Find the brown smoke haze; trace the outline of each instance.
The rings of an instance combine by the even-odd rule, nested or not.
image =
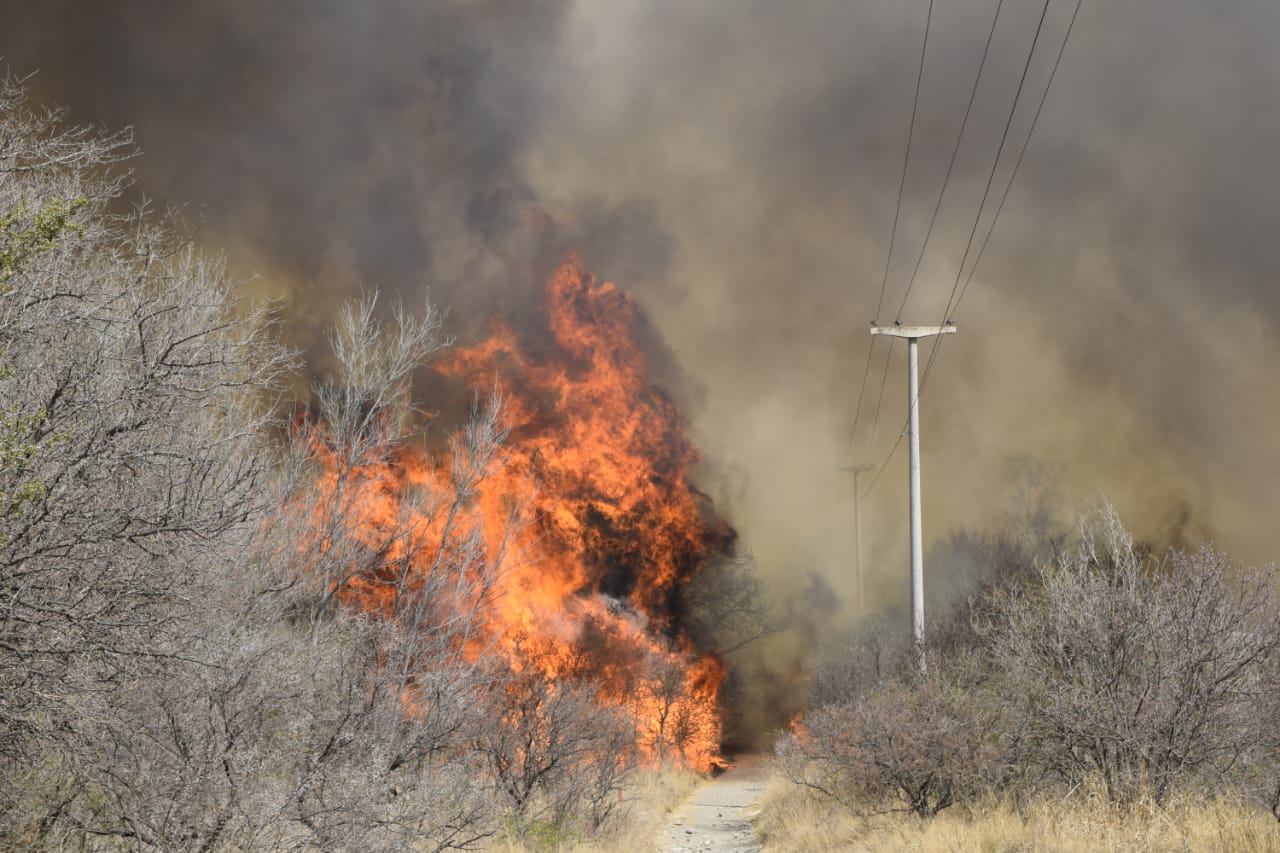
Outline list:
[[[288,298],[290,339],[311,350],[337,303],[365,284],[451,305],[450,331],[466,340],[496,314],[519,315],[563,248],[581,248],[590,269],[636,292],[663,343],[662,371],[707,457],[703,483],[780,589],[793,592],[815,571],[847,605],[851,595],[852,479],[840,465],[884,461],[905,419],[905,351],[895,347],[873,443],[871,428],[888,345],[877,342],[858,433],[848,449],[894,214],[927,3],[880,0],[596,0],[119,2],[107,3],[0,1],[0,57],[46,101],[69,106],[72,120],[134,126],[146,155],[136,163],[141,190],[205,223],[201,242],[223,249],[268,292]],[[1139,534],[1174,541],[1210,537],[1241,560],[1270,563],[1280,551],[1274,518],[1280,503],[1280,286],[1280,181],[1275,160],[1280,149],[1280,6],[1269,0],[1086,0],[1012,193],[927,384],[922,403],[926,544],[957,528],[996,525],[1009,505],[1009,460],[1024,456],[1067,466],[1062,492],[1069,506],[1107,494]],[[936,3],[900,227],[879,322],[894,320],[933,208],[996,5],[995,0]],[[1042,4],[1007,1],[956,170],[903,322],[939,324]],[[905,599],[905,446],[863,504],[864,556],[876,600],[890,606]],[[992,193],[999,199],[1075,4],[1054,0]]]

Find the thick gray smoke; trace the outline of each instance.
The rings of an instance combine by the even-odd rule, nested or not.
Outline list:
[[[80,120],[135,125],[147,156],[137,164],[142,188],[164,203],[192,202],[206,222],[205,238],[292,302],[291,336],[307,347],[335,304],[362,282],[413,294],[429,286],[464,338],[495,313],[519,313],[562,248],[581,248],[593,270],[637,292],[684,375],[665,369],[708,457],[704,482],[772,577],[815,571],[847,602],[850,592],[852,481],[839,465],[884,459],[903,425],[905,372],[901,347],[894,351],[873,445],[870,429],[887,351],[877,344],[858,435],[847,449],[894,215],[926,1],[623,0],[438,2],[322,0],[90,3],[8,1],[0,15],[0,55],[15,71],[39,70],[32,87]],[[1264,0],[1211,4],[1189,0],[1086,0],[1027,158],[924,394],[926,540],[959,526],[986,527],[1007,509],[1009,459],[1028,456],[1069,466],[1062,491],[1075,501],[1106,493],[1142,535],[1212,538],[1243,559],[1269,562],[1278,551],[1272,518],[1280,492],[1280,335],[1277,331],[1280,195],[1273,164],[1279,147],[1280,5]],[[928,222],[997,0],[936,3],[900,227],[880,321],[893,321]],[[975,112],[921,273],[902,316],[907,323],[939,323],[1042,4],[1006,1]],[[864,505],[865,557],[878,602],[904,596],[905,459],[901,450]],[[1075,3],[1054,0],[993,194],[998,198]]]
[[[0,18],[0,54],[15,73],[37,72],[30,85],[44,100],[70,106],[72,120],[134,125],[146,157],[138,162],[141,189],[163,204],[184,204],[188,220],[204,221],[205,243],[225,247],[240,268],[263,273],[266,289],[292,297],[291,333],[304,347],[329,321],[335,304],[363,285],[415,294],[430,285],[438,300],[454,305],[454,323],[484,323],[495,302],[534,280],[525,257],[544,236],[531,224],[533,192],[524,179],[520,158],[539,131],[546,83],[535,73],[558,40],[564,3],[389,2],[357,3],[334,0],[195,2],[148,0],[117,4],[55,3],[10,3]],[[493,284],[508,281],[514,270],[528,277],[502,293]]]

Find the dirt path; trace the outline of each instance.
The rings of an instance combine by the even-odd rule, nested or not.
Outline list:
[[[675,811],[664,830],[660,842],[662,853],[684,853],[688,851],[713,851],[717,853],[752,853],[761,850],[751,827],[751,820],[758,810],[758,802],[766,786],[767,772],[758,756],[744,758],[717,778],[698,787],[684,805]]]

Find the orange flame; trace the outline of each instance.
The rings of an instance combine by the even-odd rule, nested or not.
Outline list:
[[[511,429],[500,469],[478,483],[475,496],[488,552],[519,553],[519,560],[508,560],[487,618],[490,638],[485,654],[497,649],[515,671],[538,671],[548,680],[583,679],[599,686],[598,701],[632,716],[638,749],[652,763],[679,761],[696,769],[709,770],[719,754],[718,693],[726,671],[717,658],[697,651],[679,629],[680,593],[708,557],[727,548],[734,536],[688,479],[698,456],[671,401],[647,381],[646,362],[634,335],[638,312],[629,294],[582,272],[572,256],[550,279],[545,293],[550,335],[534,343],[521,340],[511,326],[498,322],[490,339],[452,354],[439,369],[477,389],[500,388]],[[363,524],[384,528],[403,518],[405,490],[446,483],[449,476],[422,453],[407,451],[361,478]],[[349,604],[369,611],[384,607],[377,578],[355,577],[341,593]],[[423,517],[414,528],[427,541],[439,532],[439,519]],[[527,504],[529,524],[512,527],[512,506]]]

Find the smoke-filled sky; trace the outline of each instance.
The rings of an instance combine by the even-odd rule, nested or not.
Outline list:
[[[688,414],[706,458],[702,481],[772,577],[821,570],[840,594],[850,593],[852,479],[839,466],[885,459],[906,417],[904,348],[894,349],[873,446],[870,431],[888,346],[878,342],[853,451],[848,448],[894,217],[927,0],[433,0],[136,0],[108,3],[0,0],[0,58],[45,101],[69,106],[72,121],[135,126],[144,156],[135,162],[140,190],[204,223],[200,239],[289,303],[290,340],[312,349],[337,302],[366,285],[451,305],[451,330],[465,340],[497,313],[517,316],[536,300],[545,271],[565,249],[581,249],[590,268],[636,293],[661,339],[660,377]],[[997,524],[1008,505],[1010,461],[1023,456],[1065,466],[1068,503],[1108,494],[1141,535],[1212,538],[1241,559],[1268,563],[1280,554],[1273,516],[1280,505],[1280,286],[1278,153],[1280,149],[1280,5],[1268,0],[1085,0],[1029,152],[922,399],[926,542],[959,527]],[[952,0],[935,6],[905,195],[880,323],[893,321],[932,212],[997,0]],[[940,323],[1042,4],[1007,0],[956,169],[903,321]],[[866,559],[874,591],[886,602],[905,595],[905,447],[863,504]],[[993,195],[998,199],[1075,3],[1052,0]]]

